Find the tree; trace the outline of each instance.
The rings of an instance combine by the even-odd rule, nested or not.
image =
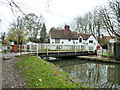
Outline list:
[[[97,17],[98,13],[97,10],[92,11],[94,12],[90,12],[86,13],[83,17],[80,16],[75,18],[72,23],[73,23],[72,26],[72,30],[73,28],[75,32],[89,34],[94,34],[92,35],[97,36],[95,35],[97,30],[96,31],[97,27],[97,20],[98,22]]]
[[[44,43],[45,41],[46,36],[47,32],[46,34],[46,27],[44,22],[43,25],[42,29],[40,33],[40,39],[41,43]]]
[[[43,19],[43,18],[40,14],[40,17],[37,16],[33,13],[31,13],[29,14],[24,17],[25,29],[26,31],[25,32],[26,36],[30,39],[28,40],[35,42],[37,38],[37,36],[41,35],[40,34],[40,31],[42,27]]]
[[[21,15],[19,14],[25,15],[25,14],[22,9],[22,8],[21,4],[22,6],[21,2],[17,2],[16,0],[2,0],[1,2],[0,0],[0,4],[3,5],[4,5],[10,9],[15,16]]]
[[[113,35],[117,35],[115,36],[120,37],[120,1],[118,0],[113,0],[109,2],[109,8],[103,7],[99,8],[100,16],[104,25],[104,26],[107,30],[110,36],[113,37]]]
[[[5,44],[5,40],[6,34],[5,32],[1,34],[2,45],[3,44]]]
[[[16,41],[20,42],[20,40],[24,41],[25,40],[24,36],[25,38],[24,31],[25,31],[24,27],[24,23],[23,18],[18,17],[16,21],[17,22],[15,22],[10,25],[11,27],[9,33],[8,31],[8,35],[9,41],[14,41],[12,42]]]

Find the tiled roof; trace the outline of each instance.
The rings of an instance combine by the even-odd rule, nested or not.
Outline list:
[[[52,40],[53,38],[56,39],[75,39],[79,38],[70,31],[62,30],[52,30],[50,31]]]
[[[70,31],[62,30],[50,30],[52,40],[53,38],[56,39],[73,39],[77,40],[80,35],[83,39],[87,40],[91,35],[92,34],[88,34],[78,33],[74,33]]]
[[[92,34],[88,34],[78,33],[72,33],[78,37],[80,36],[84,39],[87,40],[91,35]]]
[[[113,37],[109,36],[102,36],[106,39],[108,40],[111,39],[115,39]]]

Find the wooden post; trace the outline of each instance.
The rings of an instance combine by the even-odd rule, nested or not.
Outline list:
[[[108,57],[107,55],[108,59],[110,55],[109,48],[109,43],[108,46]]]
[[[20,44],[19,46],[19,54],[20,52]]]
[[[81,44],[80,46],[80,52],[81,50]]]
[[[113,48],[114,44],[112,42],[112,53],[114,53],[114,46]]]
[[[76,44],[75,46],[75,55],[76,53]]]
[[[47,46],[47,56],[48,54],[48,44]]]
[[[68,45],[66,45],[67,47],[67,55],[68,53]]]
[[[27,51],[27,45],[25,45],[25,54]]]
[[[67,45],[65,45],[66,49],[66,53],[67,51]]]
[[[42,48],[41,47],[42,47],[40,43],[40,52],[41,50],[42,52]]]
[[[59,45],[57,45],[58,47],[58,55],[59,53]]]
[[[31,55],[32,53],[32,42],[30,46],[31,48],[30,47],[31,50]]]
[[[38,43],[36,49],[37,55],[38,57]]]

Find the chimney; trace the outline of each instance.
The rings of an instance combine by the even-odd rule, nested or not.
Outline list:
[[[70,26],[69,25],[65,25],[65,29],[66,31],[70,31]]]

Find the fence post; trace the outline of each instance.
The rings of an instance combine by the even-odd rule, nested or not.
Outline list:
[[[59,45],[57,45],[58,47],[58,55],[59,53]]]
[[[19,46],[19,54],[20,52],[20,44]]]
[[[25,45],[25,54],[27,51],[27,45]]]
[[[75,46],[75,55],[76,53],[76,44]]]
[[[108,59],[110,55],[109,48],[109,43],[108,46],[108,57],[107,55]]]
[[[38,43],[37,45],[37,49],[36,47],[37,53],[37,57],[38,55]]]
[[[81,50],[81,44],[80,46],[80,52]]]
[[[32,55],[32,42],[30,45],[31,53]]]
[[[113,46],[114,46],[112,42],[112,52],[113,54],[114,52],[114,47]]]
[[[48,54],[48,45],[46,45],[47,47],[47,56]]]

